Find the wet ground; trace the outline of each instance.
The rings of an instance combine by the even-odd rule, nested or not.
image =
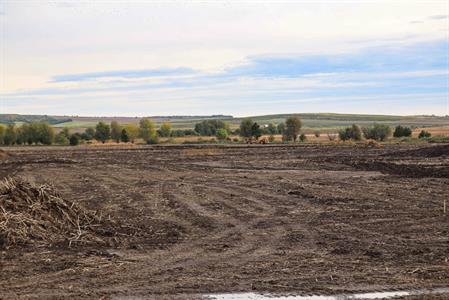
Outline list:
[[[380,148],[334,145],[266,146],[157,146],[151,147],[89,148],[39,147],[7,149],[9,154],[0,161],[0,177],[21,176],[38,183],[49,182],[55,185],[64,198],[73,199],[115,221],[120,227],[107,243],[86,243],[58,245],[36,248],[25,246],[1,250],[0,255],[0,298],[28,297],[33,298],[56,298],[145,297],[153,299],[192,298],[199,294],[234,292],[296,292],[326,295],[386,290],[449,287],[449,213],[443,211],[444,201],[449,199],[449,145],[424,146],[390,145]]]

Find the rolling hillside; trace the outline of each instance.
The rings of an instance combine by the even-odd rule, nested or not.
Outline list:
[[[288,117],[292,115],[296,115],[300,117],[303,122],[303,129],[335,129],[347,126],[356,123],[362,126],[377,123],[384,123],[394,126],[398,124],[416,127],[449,126],[449,117],[429,116],[401,116],[379,115],[344,114],[326,113],[301,113],[297,114],[282,114],[254,116],[250,117],[261,125],[272,123],[277,124],[284,121]],[[56,116],[36,115],[0,114],[0,123],[6,124],[39,121],[46,121],[55,127],[60,128],[66,127],[74,129],[82,129],[93,126],[101,120],[108,123],[114,120],[123,124],[138,123],[141,118],[135,117],[91,117],[69,116]],[[175,129],[189,129],[193,128],[195,124],[206,119],[219,119],[229,122],[232,128],[237,128],[243,118],[224,115],[212,115],[208,116],[149,116],[159,125],[163,122],[170,122]]]

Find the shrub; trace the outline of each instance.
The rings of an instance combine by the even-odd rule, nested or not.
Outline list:
[[[303,133],[301,133],[300,137],[299,135],[299,139],[301,142],[305,142],[307,139],[306,135]]]
[[[159,136],[162,137],[170,137],[171,133],[171,124],[168,122],[164,122],[163,124],[162,122],[160,129],[158,131]]]
[[[360,141],[362,138],[362,132],[360,128],[360,127],[355,124],[354,124],[350,127],[348,127],[339,131],[339,136],[340,140],[344,141],[349,140]]]
[[[363,128],[363,133],[366,139],[371,139],[379,141],[383,141],[388,138],[391,134],[391,129],[388,125],[380,124],[375,124],[374,126],[368,127]]]
[[[223,128],[221,128],[217,130],[216,137],[219,141],[223,141],[227,139],[228,137],[228,131]]]
[[[64,132],[62,132],[58,133],[55,137],[55,143],[59,145],[67,145],[69,144],[69,140],[68,139],[65,135]]]
[[[79,145],[79,136],[77,134],[73,134],[73,136],[72,134],[69,141],[71,146],[75,146]]]
[[[315,131],[314,134],[316,138],[319,138],[320,136],[320,131]]]
[[[203,136],[215,136],[217,132],[218,129],[224,129],[229,132],[230,132],[229,128],[229,124],[223,121],[219,120],[203,120],[202,122],[195,124],[194,131]]]
[[[431,133],[427,131],[423,130],[419,133],[418,138],[421,139],[426,139],[431,137]]]
[[[268,138],[268,140],[271,144],[272,143],[275,141],[275,136],[274,135],[270,135]]]
[[[234,139],[233,137],[233,142],[239,142],[240,141],[239,138],[235,137]]]
[[[283,123],[281,123],[277,125],[277,129],[278,133],[283,135],[285,131],[285,124]]]
[[[187,129],[185,130],[184,131],[184,135],[187,136],[195,136],[199,134],[194,130],[192,129]]]
[[[93,139],[94,139],[95,135],[95,129],[91,127],[89,127],[89,129],[88,127],[82,135],[82,138],[87,141],[89,141]]]
[[[121,132],[120,140],[125,143],[128,143],[130,141],[129,136],[126,129],[124,127]]]
[[[397,138],[402,137],[411,137],[412,133],[412,132],[411,128],[407,127],[404,127],[400,125],[397,125],[393,134],[393,136]]]
[[[68,139],[70,138],[70,132],[69,128],[66,127],[62,129],[61,133]]]
[[[157,135],[155,135],[155,136],[147,140],[146,143],[150,145],[154,144],[158,144],[159,143],[159,139]]]
[[[187,134],[185,134],[185,130],[181,130],[180,129],[176,130],[172,130],[170,133],[170,136],[173,137],[183,137]],[[160,133],[159,134],[160,136]]]

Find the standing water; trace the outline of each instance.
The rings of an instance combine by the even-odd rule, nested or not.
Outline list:
[[[436,288],[434,289],[421,289],[415,290],[393,291],[376,292],[366,293],[344,294],[326,296],[324,295],[310,295],[306,296],[298,295],[283,295],[269,294],[247,293],[229,293],[205,295],[203,298],[213,300],[339,300],[362,299],[391,299],[399,297],[421,295],[444,294],[448,294],[449,299],[449,288]]]

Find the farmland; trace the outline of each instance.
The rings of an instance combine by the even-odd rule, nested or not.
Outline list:
[[[311,133],[317,129],[325,131],[333,131],[351,125],[355,123],[361,126],[366,126],[376,123],[381,123],[391,125],[389,126],[403,125],[415,127],[449,127],[449,117],[427,116],[400,116],[378,115],[342,114],[318,113],[301,113],[297,114],[286,114],[255,116],[250,117],[255,121],[262,125],[271,123],[278,124],[285,121],[287,117],[294,115],[298,116],[303,122],[304,131]],[[91,117],[69,116],[34,116],[12,115],[0,115],[0,123],[14,122],[19,125],[25,121],[48,120],[56,128],[63,128],[67,127],[76,131],[82,131],[88,127],[93,127],[100,121],[108,123],[112,121],[116,121],[122,124],[138,124],[140,118],[134,117]],[[243,118],[221,115],[214,115],[210,116],[154,116],[149,118],[155,121],[157,127],[163,122],[170,122],[174,129],[193,129],[196,123],[206,119],[218,119],[229,123],[232,130],[238,128]]]
[[[240,291],[321,293],[326,294],[406,288],[449,287],[449,212],[444,213],[444,201],[449,199],[449,144],[432,145],[388,144],[382,146],[305,144],[301,145],[244,145],[152,146],[8,147],[0,160],[0,179],[10,176],[38,184],[51,184],[62,197],[104,216],[94,228],[95,238],[86,237],[54,244],[36,244],[10,245],[0,251],[0,298],[28,297],[33,298],[100,298],[106,296],[164,298],[193,298],[203,293]]]

